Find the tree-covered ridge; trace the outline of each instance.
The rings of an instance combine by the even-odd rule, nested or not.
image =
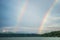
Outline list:
[[[53,32],[41,34],[22,34],[10,33],[0,33],[0,37],[60,37],[60,31],[55,31]]]
[[[42,36],[47,37],[60,37],[60,31],[55,31],[53,32],[42,34]]]

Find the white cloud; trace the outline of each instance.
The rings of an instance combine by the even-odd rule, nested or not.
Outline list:
[[[46,24],[48,24],[48,25],[52,23],[55,24],[58,20],[60,23],[59,19],[60,21],[60,17],[49,17],[47,20]],[[57,24],[58,24],[58,23],[57,22]]]
[[[60,20],[60,17],[52,17],[48,18],[49,21],[54,20],[54,21],[59,20]]]
[[[38,28],[36,27],[20,27],[16,28],[17,30],[17,31],[13,29],[16,27],[12,26],[14,27],[10,26],[12,27],[3,27],[1,31],[4,32],[15,32],[15,31],[19,33],[23,32],[24,33],[36,33],[36,32]]]
[[[60,27],[45,27],[42,31],[42,33],[45,33],[55,31],[60,31]]]

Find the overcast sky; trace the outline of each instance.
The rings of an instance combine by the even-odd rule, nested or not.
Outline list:
[[[18,31],[16,32],[23,33],[38,33],[38,30],[46,13],[47,10],[48,12],[48,10],[54,1],[55,0],[28,0],[28,4],[23,16],[21,22],[20,20]],[[5,29],[10,30],[8,31],[13,31],[13,30],[17,23],[17,17],[18,15],[21,11],[21,9],[26,1],[27,0],[1,0],[1,12],[0,21],[1,19],[0,24],[0,31],[4,30]],[[43,31],[43,32],[47,32],[52,31],[60,30],[60,0],[59,1],[56,5],[55,5],[48,18],[47,21],[44,26]]]

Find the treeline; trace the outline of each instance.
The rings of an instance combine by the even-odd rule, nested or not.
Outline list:
[[[0,33],[0,37],[60,37],[60,31],[56,31],[52,32],[43,34],[22,34],[10,33]]]
[[[46,33],[41,35],[41,36],[46,37],[60,37],[60,31],[53,31],[55,32]]]

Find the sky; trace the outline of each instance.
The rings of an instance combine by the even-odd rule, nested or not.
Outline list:
[[[16,33],[38,33],[39,30],[38,29],[39,29],[42,23],[42,21],[44,18],[45,15],[45,16],[47,11],[48,11],[48,10],[51,6],[55,0],[1,0],[1,7],[0,8],[1,8],[1,13],[0,14],[2,15],[0,16],[0,32],[7,32],[8,31],[8,32],[15,32],[16,31]],[[58,2],[56,3],[56,5],[53,7],[52,11],[50,13],[46,22],[44,25],[42,30],[42,33],[45,33],[45,32],[58,31],[60,30],[60,0],[58,0]],[[28,1],[26,2],[26,1]],[[15,30],[15,29],[17,29]],[[17,27],[16,27],[17,26]],[[17,31],[16,30],[17,30]]]

